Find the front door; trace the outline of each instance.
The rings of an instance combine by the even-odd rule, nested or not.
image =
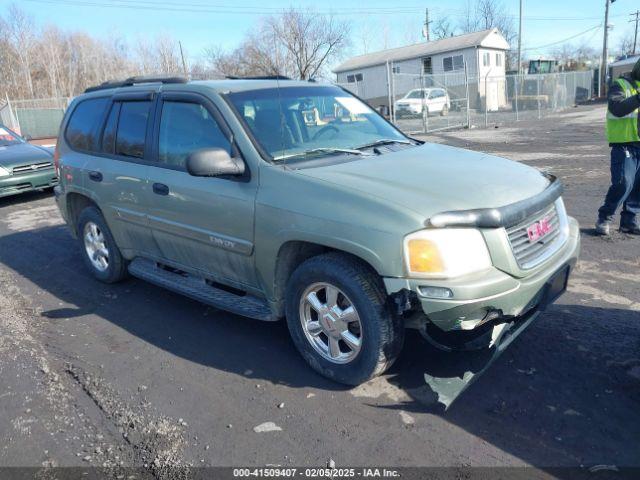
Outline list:
[[[181,93],[163,93],[160,98],[156,110],[155,130],[153,139],[156,163],[149,168],[150,189],[149,194],[149,223],[163,258],[173,264],[196,270],[225,284],[240,287],[257,285],[253,260],[254,208],[257,180],[248,173],[241,177],[195,177],[186,172],[186,159],[192,151],[214,147],[226,149],[232,155],[240,155],[233,142],[230,131],[214,104],[208,99],[197,94]]]

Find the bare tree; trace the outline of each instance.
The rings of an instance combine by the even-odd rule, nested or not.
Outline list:
[[[350,25],[333,17],[314,13],[310,11],[304,12],[292,8],[280,15],[266,18],[265,24],[267,37],[273,33],[274,40],[285,48],[287,60],[292,64],[294,76],[301,79],[309,79],[318,76],[324,67],[346,47],[349,41]]]
[[[500,0],[475,0],[474,4],[468,0],[466,6],[466,14],[459,26],[463,33],[469,33],[481,30],[487,30],[496,27],[512,47],[517,41],[518,35],[514,21]],[[507,68],[514,63],[515,59],[513,53],[507,55]]]
[[[622,56],[625,55],[630,55],[633,53],[634,45],[634,37],[633,33],[629,30],[620,40],[618,46],[618,54]]]
[[[9,39],[12,44],[13,51],[17,58],[23,79],[25,83],[28,95],[33,96],[34,92],[32,74],[32,57],[35,44],[35,29],[33,19],[29,16],[15,4],[11,4],[9,8],[7,27]]]
[[[206,65],[210,71],[221,76],[283,75],[303,79],[308,79],[323,75],[328,64],[344,52],[349,43],[350,25],[328,16],[292,9],[279,15],[266,17],[251,34],[247,35],[239,47],[229,52],[225,52],[213,47],[205,50]]]
[[[456,29],[454,25],[448,17],[441,17],[435,21],[434,27],[431,30],[432,37],[437,40],[446,38],[451,37],[455,35]]]

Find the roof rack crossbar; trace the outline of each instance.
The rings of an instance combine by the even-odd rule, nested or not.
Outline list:
[[[282,75],[267,75],[265,76],[227,76],[224,78],[231,80],[292,80],[290,77]]]
[[[96,86],[90,87],[85,90],[85,93],[107,89],[130,86],[138,84],[151,83],[171,84],[182,83],[187,83],[188,79],[177,76],[135,76],[123,80],[107,81]]]

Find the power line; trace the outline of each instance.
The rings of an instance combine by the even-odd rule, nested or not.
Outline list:
[[[602,24],[599,24],[584,31],[561,40],[557,41],[547,44],[534,47],[525,48],[524,51],[539,50],[564,43],[568,41],[579,37],[597,29],[601,28]]]
[[[197,2],[154,1],[150,0],[112,0],[108,2],[102,2],[98,0],[24,0],[35,3],[58,5],[95,7],[119,9],[129,9],[149,11],[162,11],[196,13],[235,14],[246,14],[267,15],[289,10],[306,11],[306,9],[298,7],[272,7],[260,5],[248,6],[250,5],[216,4]],[[405,5],[403,6],[381,7],[368,6],[364,7],[342,7],[334,9],[311,10],[316,13],[339,16],[362,15],[385,15],[412,14],[422,11],[422,7],[415,5]],[[600,19],[596,17],[574,17],[524,16],[525,21],[579,21]],[[463,11],[452,9],[437,9],[444,15],[453,16],[466,16]],[[515,20],[519,15],[505,15]]]
[[[208,6],[200,4],[164,2],[152,3],[139,0],[132,1],[122,0],[115,0],[115,3],[104,3],[93,0],[25,0],[34,3],[73,6],[80,6],[121,9],[128,9],[148,11],[159,11],[224,14],[256,14],[260,15],[277,13],[289,10],[307,11],[305,9],[284,7],[280,8],[260,6],[255,7],[226,5]],[[358,8],[334,10],[313,10],[314,13],[336,15],[375,15],[408,14],[413,13],[417,10],[413,8],[381,7]]]

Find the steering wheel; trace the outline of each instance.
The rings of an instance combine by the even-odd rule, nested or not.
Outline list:
[[[313,135],[312,140],[316,140],[323,135],[324,135],[328,132],[333,131],[334,135],[329,139],[334,139],[338,137],[339,132],[338,128],[332,125],[327,125],[323,127]]]

